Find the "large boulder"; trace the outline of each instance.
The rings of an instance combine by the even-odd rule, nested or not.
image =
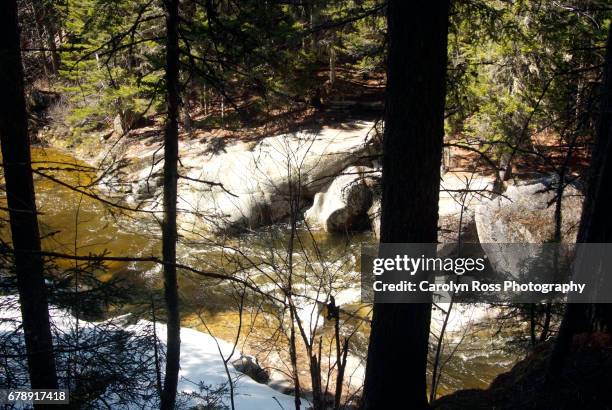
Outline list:
[[[544,262],[549,248],[545,248],[536,245],[554,241],[556,223],[555,219],[556,195],[549,178],[536,181],[531,181],[526,184],[510,186],[502,195],[483,202],[477,210],[475,218],[479,241],[494,269],[517,277],[538,268],[539,264]],[[583,197],[580,191],[571,185],[564,189],[561,205],[561,239],[563,243],[575,243],[581,214]]]
[[[549,242],[554,239],[555,225],[555,193],[550,180],[543,179],[520,185],[510,186],[502,195],[489,200],[482,201],[476,212],[476,224],[480,243],[529,243],[536,244]],[[561,210],[562,219],[561,230],[562,241],[568,243],[575,243],[581,213],[583,196],[579,190],[572,186],[567,186],[564,191]]]
[[[323,191],[315,195],[312,207],[307,210],[304,215],[305,220],[310,226],[321,228],[328,232],[342,232],[367,229],[371,225],[368,213],[372,204],[372,186],[374,182],[372,178],[374,170],[370,168],[353,166],[346,169]]]
[[[289,198],[298,198],[305,204],[326,187],[345,169],[369,154],[372,148],[369,142],[373,122],[356,121],[339,128],[323,128],[319,130],[308,130],[264,138],[256,143],[239,141],[212,147],[216,140],[187,140],[181,142],[179,192],[179,223],[183,234],[221,233],[239,231],[277,222],[287,218],[293,208]],[[162,169],[163,164],[159,160],[159,144],[148,146],[131,146],[126,154],[140,164],[133,178],[138,181],[149,179]],[[161,201],[151,200],[151,208],[157,211]]]

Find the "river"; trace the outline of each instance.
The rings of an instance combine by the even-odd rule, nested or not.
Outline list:
[[[98,195],[95,186],[98,176],[97,171],[66,153],[46,148],[33,148],[33,166],[37,171],[35,183],[44,250],[67,254],[106,254],[114,256],[143,257],[160,254],[160,225],[150,213],[126,211],[104,203],[41,175],[45,174],[79,190]],[[374,242],[372,234],[330,235],[298,226],[295,254],[297,284],[313,297],[312,280],[321,271],[334,278],[338,293],[337,301],[350,316],[345,317],[347,326],[357,330],[351,346],[352,368],[356,386],[360,383],[366,349],[370,308],[359,303],[358,275],[360,244]],[[280,343],[274,337],[280,325],[270,319],[270,310],[257,295],[245,302],[257,307],[243,310],[248,320],[239,321],[240,301],[236,299],[236,287],[192,273],[183,272],[180,281],[183,325],[194,327],[226,340],[234,340],[241,324],[241,350],[261,357],[273,342]],[[281,282],[287,263],[287,246],[290,230],[283,224],[225,238],[214,237],[181,238],[178,248],[178,262],[205,272],[231,272],[244,277],[255,270],[255,276],[249,277],[264,289],[273,289],[275,280]],[[498,374],[510,368],[519,356],[500,350],[510,335],[496,332],[489,326],[477,327],[478,323],[489,317],[485,308],[472,306],[456,317],[443,358],[445,363],[438,393],[443,394],[462,388],[484,388]],[[102,281],[121,279],[126,290],[139,295],[156,294],[159,298],[163,289],[160,266],[151,262],[107,262],[105,269],[97,274]],[[141,313],[150,301],[144,296],[118,308],[114,307],[106,314]],[[319,307],[313,304],[314,318],[304,318],[305,323],[317,327]],[[55,260],[60,267],[71,267],[75,261]],[[8,227],[2,228],[2,239],[8,239]],[[434,319],[440,317],[436,309]],[[324,323],[321,333],[326,334]]]

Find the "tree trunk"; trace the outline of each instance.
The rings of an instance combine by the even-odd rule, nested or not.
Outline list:
[[[192,105],[192,101],[195,101],[197,97],[196,92],[196,84],[194,77],[196,74],[192,68],[186,70],[183,81],[184,87],[181,94],[182,98],[181,109],[182,107],[182,121],[183,129],[188,133],[192,132],[194,128],[193,120],[190,113]],[[179,15],[186,26],[192,26],[194,17],[196,16],[197,8],[197,2],[194,0],[183,0],[180,5],[179,10]]]
[[[167,119],[164,140],[164,216],[162,228],[162,255],[164,266],[164,286],[167,315],[167,349],[164,386],[161,399],[161,410],[174,410],[176,399],[179,369],[180,365],[180,325],[176,259],[177,226],[176,221],[177,212],[178,152],[178,121],[180,100],[179,95],[179,56],[178,33],[178,0],[165,0],[167,42],[166,47],[166,77]]]
[[[49,68],[53,74],[57,74],[60,63],[60,59],[55,40],[56,30],[56,15],[52,5],[42,0],[35,0],[32,2],[32,6],[35,16],[36,24],[41,37],[41,41],[43,45],[43,49],[46,47],[51,56],[51,60],[47,61],[46,56],[46,52],[43,50],[45,57],[45,68],[50,62],[50,66]]]
[[[56,25],[54,20],[49,16],[47,16],[47,20],[45,23],[45,30],[46,34],[47,46],[51,54],[51,61],[53,73],[56,74],[58,73],[60,66],[60,57],[59,53],[57,49],[55,38],[56,34]],[[50,7],[46,7],[47,11]]]
[[[449,1],[412,1],[390,0],[387,7],[389,45],[387,68],[387,86],[383,151],[383,181],[381,224],[381,243],[437,243],[437,230],[440,168],[442,148],[445,94],[447,32],[449,7]],[[420,409],[428,407],[426,395],[426,372],[431,304],[376,304],[374,308],[362,404],[361,409]]]
[[[36,38],[37,38],[38,46],[41,48],[40,55],[42,58],[42,64],[45,75],[48,79],[49,71],[49,62],[48,57],[46,52],[46,48],[44,28],[41,22],[40,13],[36,6],[36,2],[32,2],[31,7],[35,22]]]
[[[330,39],[329,52],[329,82],[330,86],[334,86],[336,79],[336,51],[334,47],[335,39],[333,35],[331,41]]]
[[[30,147],[27,124],[27,117],[23,86],[23,71],[21,63],[20,44],[17,17],[17,6],[15,0],[0,1],[0,54],[2,62],[0,66],[0,88],[3,92],[0,104],[0,138],[12,239],[15,255],[15,264],[22,316],[31,386],[37,389],[58,389],[48,309],[47,292],[43,274],[43,261],[40,253],[41,249],[34,189],[31,166]]]
[[[315,29],[319,19],[319,10],[317,0],[309,0],[308,4],[309,12],[309,27],[312,31],[310,37],[310,51],[316,56],[318,56],[318,49],[319,33]]]
[[[612,192],[610,188],[612,184],[612,26],[610,26],[607,42],[607,50],[605,60],[604,83],[601,96],[599,121],[597,127],[596,140],[592,155],[587,184],[587,189],[585,197],[578,236],[578,243],[612,243],[612,217],[609,212],[612,207]],[[612,328],[612,306],[608,304],[587,305],[583,304],[568,304],[551,357],[548,372],[549,379],[553,379],[559,375],[562,369],[564,359],[569,351],[572,339],[575,334],[596,329],[610,332]]]

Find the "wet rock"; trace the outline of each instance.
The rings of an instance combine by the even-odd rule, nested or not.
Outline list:
[[[250,377],[254,380],[259,383],[265,384],[270,380],[270,376],[268,371],[262,368],[255,357],[246,355],[243,355],[238,359],[231,362],[235,369],[240,372]]]
[[[131,191],[135,194],[135,198],[138,200],[144,200],[152,198],[156,196],[160,192],[163,185],[163,174],[154,174],[140,180],[133,184]]]
[[[342,232],[368,229],[370,225],[370,219],[368,213],[372,204],[373,195],[372,190],[373,181],[370,175],[375,171],[371,168],[363,167],[349,167],[342,172],[340,176],[336,177],[325,191],[316,194],[312,207],[307,210],[304,216],[309,225],[322,228],[329,232]]]

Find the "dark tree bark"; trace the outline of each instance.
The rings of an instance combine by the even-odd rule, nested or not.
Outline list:
[[[608,34],[604,71],[604,83],[601,96],[599,117],[596,134],[596,141],[593,149],[587,184],[587,189],[582,212],[578,239],[578,243],[612,243],[612,216],[609,211],[612,207],[612,25]],[[562,369],[564,358],[568,354],[573,336],[578,333],[596,330],[612,331],[612,304],[568,304],[551,357],[548,376],[551,380],[559,375]]]
[[[610,188],[612,184],[612,25],[608,34],[606,55],[605,59],[604,84],[601,96],[600,109],[596,135],[596,140],[592,155],[587,185],[587,190],[585,198],[578,237],[578,242],[593,243],[607,243],[612,241],[612,219],[609,211],[612,207],[612,192]]]
[[[390,0],[387,7],[388,35],[389,43],[387,67],[387,82],[383,152],[381,243],[437,243],[437,231],[440,167],[442,153],[447,47],[449,1],[412,1]],[[426,395],[426,371],[431,304],[375,304],[374,309],[362,405],[361,409],[420,409],[428,407]]]
[[[58,388],[48,310],[47,291],[43,274],[43,261],[40,254],[41,248],[32,173],[26,109],[23,86],[23,71],[21,62],[19,32],[17,18],[17,6],[15,0],[0,1],[0,88],[3,94],[0,100],[0,138],[12,239],[15,255],[15,264],[30,378],[32,388]]]
[[[165,0],[167,42],[166,47],[166,76],[167,120],[165,129],[164,146],[164,215],[162,227],[162,256],[164,264],[164,287],[167,312],[167,348],[164,386],[161,399],[161,410],[170,410],[175,408],[180,360],[180,323],[176,260],[177,225],[176,220],[177,215],[178,149],[178,123],[180,99],[179,92],[179,54],[178,27],[179,17],[178,10],[179,0]]]

